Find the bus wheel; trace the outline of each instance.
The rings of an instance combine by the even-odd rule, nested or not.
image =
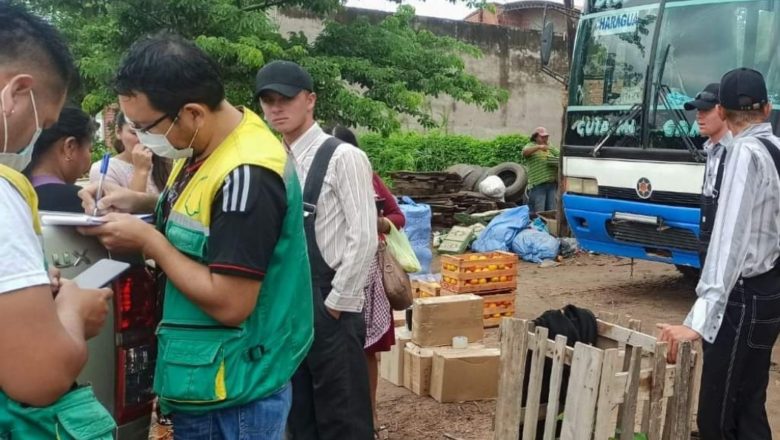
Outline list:
[[[686,280],[694,282],[698,282],[700,275],[700,269],[688,266],[676,265],[677,270],[681,273]]]

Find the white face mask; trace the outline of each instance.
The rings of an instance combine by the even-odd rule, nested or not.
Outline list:
[[[167,136],[178,118],[178,116],[173,122],[165,134],[145,133],[139,130],[135,132],[141,144],[148,148],[152,153],[161,157],[172,159],[173,160],[192,157],[193,151],[191,147],[195,137],[191,140],[189,145],[186,149],[178,150],[168,141]],[[197,136],[197,129],[195,134]]]
[[[4,109],[5,104],[2,97],[5,91],[5,87],[0,94],[0,108],[2,108],[4,135],[3,151],[0,154],[0,163],[13,169],[20,172],[26,168],[31,162],[35,144],[42,132],[42,128],[39,121],[34,94],[31,89],[30,92],[36,127],[36,130],[28,144],[21,150],[15,153],[8,152],[8,144],[9,130],[7,118]]]

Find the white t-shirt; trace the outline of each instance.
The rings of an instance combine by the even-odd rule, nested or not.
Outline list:
[[[49,279],[44,267],[44,257],[40,239],[34,231],[31,211],[24,199],[19,193],[7,180],[0,178],[0,294],[35,286],[49,284]]]
[[[106,181],[120,186],[125,188],[129,188],[134,172],[134,165],[117,158],[110,159],[106,177]],[[90,182],[95,183],[99,181],[100,177],[100,160],[91,166],[89,177]],[[159,191],[154,183],[151,171],[148,178],[146,192],[155,196],[159,195]]]

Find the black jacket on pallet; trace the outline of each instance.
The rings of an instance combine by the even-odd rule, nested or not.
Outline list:
[[[591,345],[596,344],[597,334],[596,318],[590,310],[577,307],[573,305],[568,305],[562,309],[547,311],[533,321],[536,327],[544,327],[548,329],[548,338],[554,340],[557,335],[562,335],[566,337],[568,346],[573,347],[577,341]],[[542,385],[540,399],[540,405],[548,402],[549,391],[552,366],[552,359],[545,359]],[[571,367],[565,365],[563,371],[562,382],[560,394],[559,411],[563,410],[565,406],[565,399]],[[526,362],[522,400],[522,407],[526,406],[531,366],[531,351],[529,350]],[[537,423],[536,440],[542,440],[545,422],[541,420]],[[560,420],[557,424],[556,438],[560,436],[561,424]],[[522,440],[522,428],[518,437]]]

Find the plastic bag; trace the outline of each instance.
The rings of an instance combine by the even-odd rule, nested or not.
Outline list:
[[[495,217],[481,233],[475,242],[471,246],[472,250],[479,252],[509,251],[512,242],[519,232],[527,227],[530,222],[529,215],[529,208],[526,206],[519,207],[510,209]]]
[[[406,220],[404,231],[419,262],[421,267],[420,273],[430,273],[430,267],[433,257],[431,249],[432,232],[431,221],[432,216],[431,209],[429,205],[415,203],[411,198],[404,196],[401,200],[400,208],[404,215]]]
[[[523,260],[541,264],[543,260],[556,258],[558,254],[560,243],[558,239],[545,232],[544,232],[532,228],[521,231],[512,242],[512,251],[519,255]]]
[[[408,239],[403,231],[399,231],[391,222],[391,231],[384,237],[387,245],[387,249],[407,273],[413,273],[421,271],[421,265]]]
[[[500,177],[496,176],[489,176],[479,183],[478,190],[479,188],[479,192],[486,196],[494,199],[503,200],[506,191],[506,187],[503,181]]]

